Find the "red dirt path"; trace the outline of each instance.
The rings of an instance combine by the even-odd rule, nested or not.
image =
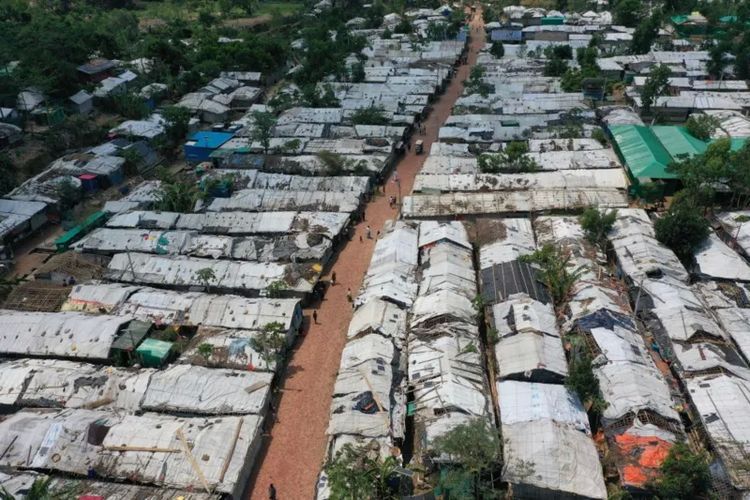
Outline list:
[[[365,226],[370,225],[374,237],[387,220],[395,218],[398,213],[388,205],[388,195],[398,196],[397,185],[391,181],[386,183],[384,195],[375,196],[366,207],[366,220],[358,225],[354,237],[342,249],[330,269],[338,274],[336,286],[329,288],[323,302],[317,307],[319,324],[312,324],[312,309],[305,310],[305,315],[310,324],[310,328],[293,353],[287,369],[287,376],[281,385],[281,397],[276,403],[278,420],[273,426],[267,439],[265,455],[258,458],[262,461],[250,488],[250,498],[254,500],[267,500],[269,484],[274,483],[279,500],[309,499],[314,497],[315,486],[325,455],[327,439],[326,433],[333,387],[352,312],[346,297],[347,288],[356,295],[369,264],[375,241],[364,238]],[[480,11],[472,22],[472,37],[467,64],[460,67],[446,91],[433,105],[433,109],[425,123],[425,135],[414,134],[412,143],[421,138],[424,142],[424,155],[415,155],[413,146],[396,166],[401,183],[401,194],[408,194],[433,142],[437,141],[438,130],[450,115],[452,107],[463,90],[463,81],[468,78],[469,69],[476,61],[477,53],[484,43],[484,33]]]

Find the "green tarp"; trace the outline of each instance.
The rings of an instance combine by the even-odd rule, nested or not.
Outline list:
[[[165,364],[170,354],[173,345],[172,343],[150,338],[148,338],[142,342],[140,346],[136,350],[137,355],[144,367],[152,367],[157,368]]]
[[[677,179],[676,175],[666,171],[667,166],[672,160],[671,156],[660,142],[652,130],[645,126],[633,125],[616,125],[609,128],[612,135],[614,144],[617,151],[635,179],[649,178],[654,179]]]
[[[705,142],[690,135],[684,127],[676,126],[653,126],[651,130],[668,153],[673,159],[677,160],[684,156],[690,157],[704,153],[707,147]]]

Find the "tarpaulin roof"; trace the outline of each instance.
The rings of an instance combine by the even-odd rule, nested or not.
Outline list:
[[[690,135],[684,127],[676,126],[655,126],[650,129],[671,157],[675,159],[682,155],[692,156],[701,154],[706,151],[707,145],[705,142]]]
[[[643,436],[627,432],[622,434],[615,436],[613,448],[615,448],[618,456],[627,459],[627,463],[618,464],[622,484],[629,487],[641,488],[646,486],[648,482],[656,478],[659,473],[661,466],[666,458],[673,443],[655,436],[649,435]]]
[[[672,160],[671,156],[658,139],[652,130],[645,126],[631,125],[615,125],[609,127],[615,144],[632,175],[637,178],[675,179],[678,175],[666,171],[666,167]]]

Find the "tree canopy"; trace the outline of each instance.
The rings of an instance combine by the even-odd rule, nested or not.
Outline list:
[[[645,54],[649,52],[658,35],[659,30],[661,26],[662,20],[661,12],[655,11],[648,17],[644,18],[636,28],[631,43],[630,49],[633,54]]]
[[[434,441],[432,446],[436,454],[447,456],[454,466],[448,473],[445,486],[451,491],[451,498],[490,498],[495,488],[494,481],[494,472],[502,460],[501,443],[497,430],[482,418],[476,418],[468,423],[457,426],[450,431],[437,437]],[[469,484],[469,491],[462,491]]]
[[[642,107],[645,112],[650,113],[653,104],[655,104],[658,97],[665,95],[669,86],[669,78],[671,74],[669,67],[663,64],[659,64],[651,69],[649,76],[646,81],[640,94],[641,95]]]
[[[355,447],[351,444],[347,443],[325,467],[331,493],[331,500],[386,500],[398,498],[397,492],[391,487],[389,483],[398,464],[395,457],[389,456],[385,458],[381,458],[380,450],[366,446]]]

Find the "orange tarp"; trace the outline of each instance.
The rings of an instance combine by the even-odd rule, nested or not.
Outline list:
[[[625,463],[620,467],[622,483],[626,486],[642,487],[651,479],[655,477],[659,469],[669,453],[672,443],[654,436],[639,436],[625,433],[614,437],[618,456],[618,463]]]

